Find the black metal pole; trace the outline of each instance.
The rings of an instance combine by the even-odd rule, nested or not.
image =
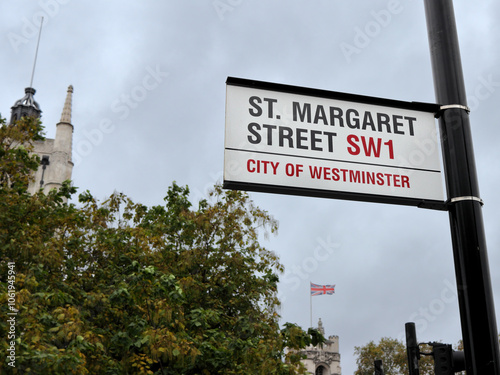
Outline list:
[[[497,328],[481,208],[482,203],[479,192],[463,76],[452,0],[424,0],[436,97],[437,101],[442,107],[440,123],[443,151],[443,156],[449,205],[449,215],[452,239],[459,304],[467,374],[482,375],[500,375],[500,359]]]
[[[409,322],[405,324],[406,345],[407,349],[407,354],[409,375],[419,375],[419,362],[420,354],[419,347],[416,335],[415,323]]]
[[[382,375],[386,374],[384,372],[382,360],[375,360],[374,363],[375,375]]]

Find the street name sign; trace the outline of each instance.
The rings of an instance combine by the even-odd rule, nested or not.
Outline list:
[[[242,190],[399,204],[438,209],[444,209],[443,177],[441,172],[440,145],[435,115],[439,110],[439,106],[435,104],[400,101],[228,77],[226,84],[226,109],[224,171],[224,188]]]

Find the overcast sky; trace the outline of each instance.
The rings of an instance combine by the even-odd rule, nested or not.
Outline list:
[[[226,80],[228,76],[408,101],[435,102],[423,2],[416,0],[317,0],[124,1],[88,2],[69,0],[1,0],[0,5],[0,113],[7,118],[15,101],[23,96],[30,81],[41,15],[44,22],[33,84],[48,137],[54,137],[56,124],[60,117],[68,85],[73,84],[74,184],[82,191],[88,189],[100,199],[118,190],[147,205],[161,204],[172,181],[191,187],[193,201],[206,196],[207,189],[222,179],[224,144]],[[354,348],[384,337],[403,338],[405,322],[416,321],[418,340],[457,343],[461,335],[448,216],[445,212],[395,205],[254,193],[249,193],[255,202],[280,222],[279,234],[265,241],[265,245],[276,252],[287,270],[280,285],[283,321],[295,322],[306,329],[310,324],[309,282],[336,285],[336,295],[313,297],[313,325],[321,316],[327,335],[339,335],[343,375],[355,372]],[[486,0],[472,2],[456,1],[455,8],[479,179],[497,315],[500,310],[499,194],[500,119],[500,2]]]

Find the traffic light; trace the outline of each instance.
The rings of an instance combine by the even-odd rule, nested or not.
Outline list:
[[[460,351],[454,351],[451,345],[447,344],[437,343],[429,343],[433,348],[435,375],[452,375],[465,369],[465,362],[464,353]]]

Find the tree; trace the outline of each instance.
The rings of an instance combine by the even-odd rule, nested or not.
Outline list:
[[[13,183],[17,184],[13,191],[21,191],[26,188],[29,181],[32,176],[32,172],[36,171],[40,162],[39,158],[36,154],[32,154],[34,141],[43,140],[43,128],[39,120],[31,118],[23,118],[15,124],[5,125],[5,119],[0,118],[0,186],[14,188]]]
[[[362,347],[355,347],[354,353],[357,357],[356,362],[358,367],[354,375],[372,375],[374,372],[374,361],[378,359],[382,360],[385,374],[390,375],[408,374],[408,365],[407,360],[406,345],[402,342],[395,339],[385,337],[381,339],[377,345],[372,341]],[[430,375],[434,374],[433,361],[431,356],[421,356],[419,363],[421,375]],[[420,345],[420,351],[429,353],[433,350],[427,345]]]
[[[275,232],[278,224],[268,213],[254,206],[247,194],[237,191],[224,191],[217,185],[209,200],[202,200],[195,209],[189,200],[189,189],[174,184],[169,188],[163,205],[148,207],[134,202],[123,194],[116,193],[100,204],[88,191],[79,195],[79,204],[65,203],[76,192],[67,181],[60,190],[32,195],[27,194],[27,182],[40,161],[32,152],[32,140],[40,138],[41,126],[35,119],[23,119],[21,127],[3,124],[0,128],[0,312],[15,318],[14,325],[3,319],[0,323],[0,338],[13,336],[12,340],[0,340],[0,356],[3,360],[14,354],[13,368],[8,359],[1,364],[3,372],[30,374],[288,374],[305,373],[298,356],[285,348],[298,349],[323,342],[324,338],[316,331],[305,332],[294,324],[278,325],[276,287],[283,268],[276,255],[258,243],[259,231]]]

